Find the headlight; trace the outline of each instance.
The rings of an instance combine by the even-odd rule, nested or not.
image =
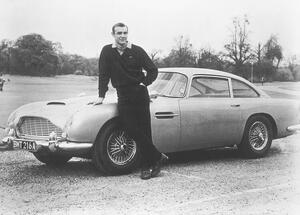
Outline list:
[[[60,136],[64,139],[67,139],[68,135],[67,131],[69,130],[72,125],[73,117],[70,117],[67,121],[63,129],[62,135]]]
[[[16,118],[16,114],[17,116],[16,111],[15,111],[9,115],[8,119],[7,123],[8,121],[8,125],[11,129],[13,126],[14,122]]]
[[[7,128],[5,131],[7,135],[7,136],[11,136],[11,137],[15,136],[16,133],[14,129],[12,128]]]

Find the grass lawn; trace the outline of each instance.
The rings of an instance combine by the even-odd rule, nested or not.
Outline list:
[[[11,112],[20,106],[31,102],[47,100],[63,99],[64,98],[75,97],[82,93],[89,95],[97,95],[98,89],[98,82],[96,77],[69,75],[50,77],[38,77],[14,76],[4,75],[4,79],[11,79],[5,83],[3,92],[0,91],[0,126],[2,127],[6,126],[6,122],[8,117]],[[265,83],[263,87],[259,84],[256,85],[263,89],[271,86],[275,86],[279,88],[291,90],[296,90],[300,91],[300,82],[274,82],[272,83]],[[297,96],[268,90],[265,91],[273,97],[282,98],[287,98],[300,99]],[[0,139],[3,134],[3,129],[0,129]]]

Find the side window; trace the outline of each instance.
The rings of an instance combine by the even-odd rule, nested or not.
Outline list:
[[[230,97],[230,94],[228,80],[226,79],[210,77],[196,77],[198,78],[193,78],[190,91],[190,97],[218,97],[223,98]]]
[[[240,81],[233,79],[232,78],[232,82],[233,96],[236,98],[250,98],[259,97],[259,95],[256,91],[246,84]]]

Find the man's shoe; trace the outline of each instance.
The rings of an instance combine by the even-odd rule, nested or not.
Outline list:
[[[141,172],[140,178],[144,180],[150,179],[151,177],[151,173],[150,169],[142,169]]]
[[[161,158],[156,162],[154,166],[152,166],[151,177],[155,177],[160,173],[161,169],[161,164],[166,161],[168,160],[168,156],[164,155],[166,154],[161,153]]]

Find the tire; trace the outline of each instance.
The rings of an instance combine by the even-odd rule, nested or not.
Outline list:
[[[95,166],[99,171],[105,174],[113,175],[126,174],[131,172],[139,166],[140,160],[140,150],[138,144],[131,138],[126,134],[124,130],[118,125],[115,120],[107,125],[97,138],[94,144],[92,159]]]
[[[242,156],[249,158],[257,158],[265,156],[268,152],[270,148],[272,142],[273,134],[272,125],[271,123],[266,117],[262,116],[254,116],[250,118],[249,118],[246,124],[241,144],[238,145],[238,149]]]
[[[54,166],[59,166],[64,164],[68,162],[72,157],[60,155],[48,153],[33,153],[36,158],[41,162],[47,164],[45,165]]]

